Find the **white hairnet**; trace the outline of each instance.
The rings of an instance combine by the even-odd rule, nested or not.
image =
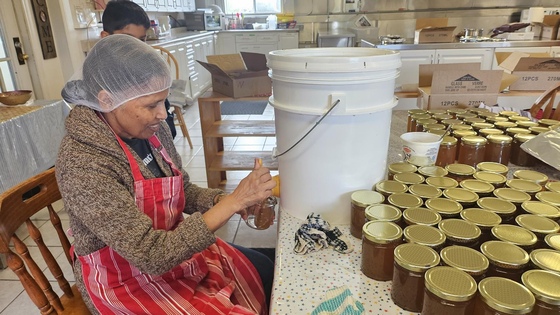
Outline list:
[[[157,51],[145,43],[131,36],[122,34],[115,34],[106,37],[97,42],[88,54],[81,69],[66,84],[61,93],[63,99],[69,103],[83,105],[102,112],[110,112],[126,102],[139,97],[156,93],[170,88],[172,81],[168,65]],[[107,93],[98,93],[103,90]]]

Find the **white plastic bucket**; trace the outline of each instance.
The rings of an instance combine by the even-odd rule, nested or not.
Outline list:
[[[399,52],[370,48],[313,48],[273,51],[268,56],[269,75],[272,79],[273,93],[269,100],[275,111],[277,154],[281,154],[292,146],[307,133],[338,99],[340,103],[297,145],[286,154],[278,156],[281,189],[280,208],[298,218],[304,219],[312,212],[319,214],[332,224],[350,224],[350,194],[357,190],[372,189],[373,185],[385,177],[391,122],[391,112],[397,101],[394,95],[394,88],[401,64]]]

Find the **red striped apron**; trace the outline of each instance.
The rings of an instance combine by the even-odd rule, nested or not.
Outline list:
[[[254,267],[245,256],[221,239],[217,239],[216,243],[165,273],[160,275],[144,274],[108,246],[86,256],[79,256],[82,267],[83,280],[92,302],[101,314],[266,314],[265,298],[260,276]],[[127,156],[135,181],[135,198],[138,208],[152,219],[154,229],[172,230],[183,220],[184,196],[182,174],[176,167],[155,135],[148,139],[173,170],[174,176],[154,179],[144,179],[134,158],[120,138],[115,136]]]

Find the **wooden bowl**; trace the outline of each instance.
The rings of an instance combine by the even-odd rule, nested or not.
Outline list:
[[[0,103],[4,104],[5,105],[17,105],[26,103],[31,97],[32,91],[30,90],[16,90],[14,91],[9,91],[0,93]]]

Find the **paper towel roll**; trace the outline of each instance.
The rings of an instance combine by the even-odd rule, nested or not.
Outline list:
[[[544,8],[542,7],[530,7],[528,13],[528,22],[533,23],[542,23],[544,18]]]

